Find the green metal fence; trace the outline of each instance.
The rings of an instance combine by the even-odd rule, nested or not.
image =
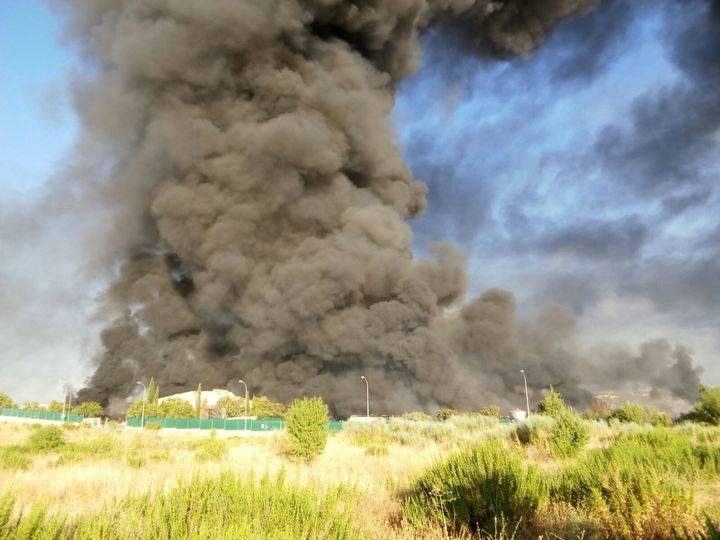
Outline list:
[[[156,423],[164,428],[191,429],[212,430],[210,429],[237,431],[246,429],[250,431],[275,431],[284,429],[284,421],[279,419],[250,419],[246,420],[242,419],[208,419],[186,418],[165,418],[145,417],[145,424]],[[332,421],[327,424],[330,431],[337,431],[343,429],[343,422],[336,421]],[[127,420],[127,426],[132,427],[141,427],[142,423],[140,418],[131,418]]]
[[[0,408],[0,416],[4,416],[22,418],[28,418],[53,421],[62,422],[62,413],[50,412],[42,410],[19,409],[13,408]],[[65,421],[73,423],[79,423],[83,421],[84,416],[70,413],[66,415]]]

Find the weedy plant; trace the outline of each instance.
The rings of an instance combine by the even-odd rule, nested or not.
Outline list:
[[[419,529],[440,524],[454,532],[468,530],[488,534],[495,530],[499,519],[512,528],[530,521],[547,496],[548,488],[547,483],[535,466],[524,464],[518,454],[510,450],[498,441],[492,441],[476,447],[459,452],[446,461],[437,464],[421,475],[405,496],[404,515],[410,524]]]
[[[167,492],[151,493],[138,497],[128,497],[102,511],[77,517],[69,517],[58,513],[52,514],[38,506],[26,512],[16,513],[14,498],[8,495],[0,498],[0,538],[50,538],[59,539],[84,538],[143,539],[162,538],[331,538],[346,539],[359,538],[361,531],[355,526],[351,510],[355,494],[342,486],[329,489],[325,494],[317,494],[307,489],[287,485],[281,474],[275,479],[265,476],[258,482],[253,477],[243,478],[230,473],[223,473],[216,477],[207,479],[198,477],[182,482]]]

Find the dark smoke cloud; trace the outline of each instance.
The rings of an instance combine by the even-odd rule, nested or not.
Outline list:
[[[100,400],[114,414],[136,389],[136,381],[154,376],[165,393],[203,386],[227,386],[242,376],[256,392],[284,400],[307,394],[321,394],[341,416],[362,409],[359,375],[370,379],[376,413],[451,405],[469,409],[496,400],[509,407],[521,393],[517,380],[520,367],[533,372],[533,392],[552,384],[577,404],[590,401],[582,368],[593,365],[573,339],[574,319],[560,308],[549,308],[532,322],[519,319],[512,294],[493,290],[463,305],[466,284],[464,256],[447,244],[434,245],[426,259],[416,260],[411,251],[412,233],[406,221],[421,214],[426,204],[426,185],[413,179],[397,148],[395,131],[388,121],[397,83],[419,66],[419,33],[440,18],[451,17],[446,29],[459,28],[477,54],[495,57],[526,56],[549,36],[556,22],[597,3],[579,0],[490,1],[452,0],[379,0],[357,3],[340,0],[213,0],[208,2],[80,0],[67,2],[70,36],[81,42],[99,71],[96,77],[77,85],[76,102],[84,132],[80,148],[85,150],[77,176],[90,183],[84,188],[108,208],[107,246],[128,254],[105,297],[106,312],[117,316],[102,332],[103,351],[95,372],[78,398]],[[675,362],[672,392],[687,399],[698,368]],[[666,384],[666,364],[630,374],[652,386]],[[609,381],[618,360],[614,357],[590,372],[596,382]],[[558,245],[580,245],[579,239],[560,239]]]

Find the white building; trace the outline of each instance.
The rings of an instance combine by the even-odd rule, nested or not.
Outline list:
[[[235,394],[227,390],[221,389],[212,389],[214,390],[201,391],[201,402],[203,407],[213,409],[221,398],[226,397],[233,399],[238,398]],[[169,399],[179,399],[185,401],[194,407],[196,406],[197,390],[190,391],[159,398],[158,402],[161,403]]]

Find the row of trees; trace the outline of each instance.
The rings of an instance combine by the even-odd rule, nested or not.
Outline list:
[[[87,417],[99,417],[103,416],[104,412],[102,407],[99,403],[91,401],[78,404],[68,410],[63,405],[63,403],[56,400],[51,401],[47,406],[40,405],[38,402],[25,402],[21,405],[16,404],[7,394],[0,393],[0,407],[7,408],[19,408],[25,410],[54,412],[55,413],[62,413],[63,411]]]
[[[135,401],[128,409],[125,414],[126,418],[140,418],[143,412],[143,403],[146,417],[163,418],[226,418],[243,417],[245,413],[245,401],[243,397],[232,398],[228,396],[222,396],[214,407],[209,407],[202,400],[202,386],[197,388],[194,407],[187,401],[177,398],[169,398],[160,403],[157,389],[152,378],[148,386],[147,399]],[[270,419],[285,418],[286,406],[281,403],[272,401],[267,396],[256,396],[249,401],[248,408],[248,415],[259,418]]]

